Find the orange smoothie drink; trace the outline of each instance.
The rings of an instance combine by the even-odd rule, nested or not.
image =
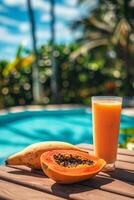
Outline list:
[[[94,151],[96,156],[105,160],[107,164],[104,170],[111,170],[115,169],[115,162],[117,154],[118,140],[119,129],[120,123],[120,116],[122,104],[122,98],[120,97],[107,97],[99,96],[97,97],[92,97],[92,105],[93,125],[93,135],[94,147]]]

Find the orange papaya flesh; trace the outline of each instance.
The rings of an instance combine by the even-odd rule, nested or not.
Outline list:
[[[106,162],[102,159],[100,159],[94,156],[84,152],[80,152],[76,150],[51,150],[53,151],[48,151],[42,154],[41,157],[41,165],[43,170],[46,175],[56,181],[56,182],[66,184],[73,183],[88,179],[95,175],[105,166]]]

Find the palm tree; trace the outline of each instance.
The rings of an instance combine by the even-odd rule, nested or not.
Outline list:
[[[81,46],[79,49],[72,53],[70,57],[72,60],[77,58],[80,54],[84,54],[96,48],[101,51],[101,47],[105,47],[106,53],[109,48],[116,53],[116,59],[121,59],[125,68],[126,66],[126,80],[128,88],[126,86],[126,95],[132,95],[133,89],[132,83],[134,82],[134,55],[133,57],[134,51],[134,0],[108,0],[110,1],[104,0],[100,0],[97,8],[88,16],[79,21],[75,22],[73,27],[78,29],[83,28],[83,34],[79,41],[81,42]],[[85,2],[84,0],[79,2]]]
[[[31,0],[27,0],[27,5],[28,9],[29,17],[31,28],[31,35],[32,39],[33,51],[35,56],[35,60],[32,67],[32,71],[33,85],[33,95],[34,103],[40,103],[41,101],[40,95],[41,95],[40,87],[39,78],[39,74],[38,59],[37,43],[36,34],[36,28],[35,23],[34,16],[32,8]]]
[[[54,51],[55,35],[55,14],[54,10],[55,4],[55,0],[50,0],[51,6],[50,15],[51,13],[51,38],[50,43],[52,47],[51,57],[52,67],[51,85],[52,96],[54,104],[55,103],[59,103],[58,87],[57,79],[58,73],[58,71],[56,61],[53,53]]]

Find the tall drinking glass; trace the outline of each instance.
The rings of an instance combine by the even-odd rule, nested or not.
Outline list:
[[[119,129],[120,123],[120,116],[122,104],[122,99],[121,97],[99,96],[95,96],[97,97],[92,97],[92,105],[93,125],[93,134],[94,148],[95,154],[96,156],[105,160],[107,164],[104,169],[104,171],[110,171],[115,169],[115,162],[117,154],[118,140]]]

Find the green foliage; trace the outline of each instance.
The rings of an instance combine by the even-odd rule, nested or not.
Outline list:
[[[31,71],[31,67],[23,69],[23,68],[16,69],[9,74],[9,75],[5,77],[3,74],[3,72],[7,64],[5,63],[4,67],[0,67],[0,108],[6,108],[6,107],[22,105],[26,104],[30,104],[32,100],[32,86]],[[1,62],[0,65],[1,66]]]
[[[29,65],[33,63],[35,59],[35,56],[32,54],[30,54],[24,57],[24,56],[21,55],[24,53],[24,49],[23,46],[20,45],[17,50],[15,59],[11,62],[6,64],[2,72],[3,76],[7,77],[10,73],[16,70],[18,69],[16,68],[24,68],[29,67]]]
[[[94,58],[96,61],[96,54],[100,54],[101,58],[105,57],[106,61],[105,64],[107,64],[107,70],[112,65],[123,69],[125,73],[123,74],[124,80],[123,90],[125,90],[125,94],[129,96],[133,95],[134,85],[134,45],[134,4],[132,0],[121,0],[123,1],[118,0],[114,1],[115,0],[106,1],[108,0],[100,0],[96,9],[91,13],[85,17],[77,21],[73,24],[73,28],[78,30],[82,29],[84,34],[80,37],[78,41],[82,43],[79,49],[72,53],[71,58],[75,59],[82,54],[89,52],[94,52]],[[87,0],[79,1],[80,5]],[[114,76],[118,75],[118,71]],[[113,59],[109,58],[112,57]],[[112,59],[112,64],[111,62]]]
[[[123,134],[124,138],[123,136],[124,142],[124,143],[119,145],[121,146],[120,147],[124,148],[128,148],[130,150],[134,150],[134,128],[132,127],[133,128],[129,128],[121,129],[121,134]]]
[[[66,46],[64,45],[55,45],[53,53],[57,69],[58,92],[60,97],[60,103],[79,103],[89,105],[91,96],[96,95],[118,95],[125,96],[124,82],[126,85],[125,79],[125,70],[122,65],[122,61],[113,61],[113,58],[106,59],[106,57],[102,57],[104,50],[102,47],[101,53],[97,52],[94,56],[94,52],[81,55],[73,61],[70,58],[71,53],[80,47],[76,44]],[[31,104],[33,103],[32,84],[32,68],[31,64],[27,67],[20,67],[16,68],[6,77],[3,76],[3,72],[7,66],[7,62],[1,61],[0,66],[0,108],[20,105]],[[44,45],[39,50],[39,80],[42,87],[42,103],[44,104],[53,103],[52,98],[52,94],[50,86],[52,71],[51,61],[52,47],[49,45]],[[105,55],[109,57],[109,54]]]

